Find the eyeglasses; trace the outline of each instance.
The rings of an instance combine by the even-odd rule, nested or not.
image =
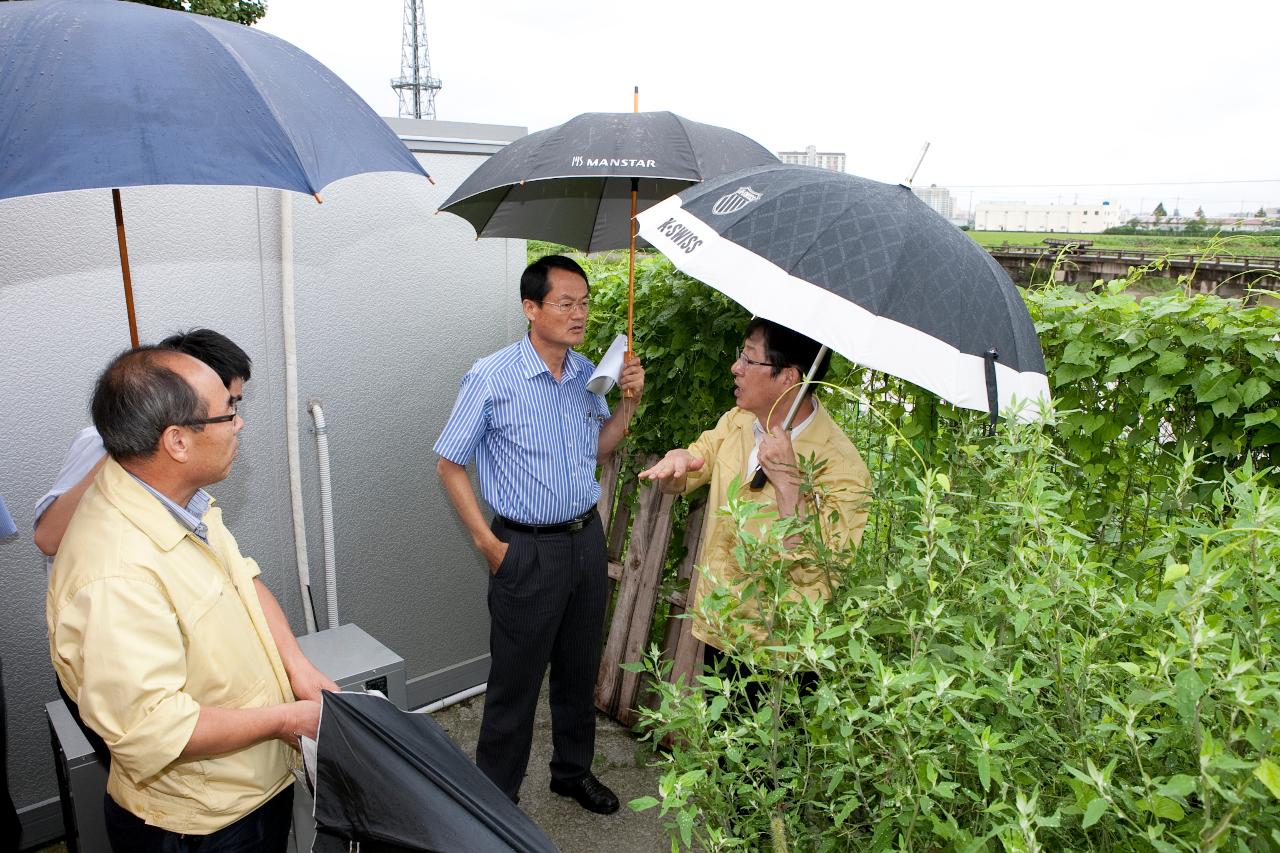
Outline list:
[[[232,404],[233,409],[230,414],[191,420],[175,424],[175,426],[183,426],[188,427],[208,425],[231,422],[241,415],[240,410],[242,401],[236,399]]]
[[[590,305],[590,298],[588,297],[580,301],[572,301],[548,302],[544,300],[540,303],[545,307],[549,307],[554,309],[561,314],[570,314],[576,309],[585,314],[589,313]]]
[[[738,355],[736,361],[743,363],[749,366],[763,366],[776,367],[775,363],[768,361],[761,361],[755,360],[749,357],[744,349]]]

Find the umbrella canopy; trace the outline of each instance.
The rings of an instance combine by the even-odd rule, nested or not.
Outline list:
[[[779,161],[772,153],[746,136],[720,127],[694,122],[670,112],[584,113],[561,125],[534,133],[512,143],[478,167],[439,208],[471,222],[479,237],[508,237],[547,240],[591,252],[628,247],[631,234],[631,195],[634,178],[638,210],[642,210],[692,184],[728,172]]]
[[[399,171],[430,177],[400,140],[363,100],[322,64],[283,40],[235,23],[116,0],[30,0],[0,5],[0,199],[82,189],[111,188],[131,342],[138,345],[120,187],[167,184],[259,186],[317,194],[328,183],[362,172]]]
[[[531,853],[554,853],[555,847],[540,829],[476,767],[429,715],[402,712],[386,699],[365,693],[325,693],[317,742],[315,787],[316,851],[347,851],[349,841],[361,842],[364,850],[447,851],[527,851]]]
[[[0,199],[69,190],[167,184],[261,186],[314,194],[333,181],[363,172],[404,171],[426,176],[426,172],[394,133],[359,96],[323,65],[288,42],[249,27],[205,16],[110,0],[29,0],[0,4],[0,56],[4,65],[0,95]]]
[[[958,406],[988,412],[996,396],[999,412],[1018,402],[1020,419],[1036,418],[1038,401],[1050,399],[1043,357],[1031,318],[1012,280],[990,255],[906,188],[812,167],[773,165],[727,175],[686,190],[638,216],[639,233],[683,271],[725,293],[752,312],[799,331],[864,366],[890,373],[926,388]]]

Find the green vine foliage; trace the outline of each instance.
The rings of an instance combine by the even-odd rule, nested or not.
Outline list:
[[[1076,470],[1070,479],[1077,492],[1069,515],[1118,551],[1143,544],[1152,514],[1176,512],[1179,508],[1168,500],[1186,454],[1196,456],[1194,499],[1203,501],[1222,479],[1224,471],[1251,461],[1261,470],[1280,463],[1280,320],[1272,303],[1246,306],[1241,301],[1179,291],[1137,300],[1127,289],[1130,281],[1117,281],[1086,297],[1067,287],[1049,287],[1028,291],[1026,298],[1044,348],[1059,418],[1055,439]]]

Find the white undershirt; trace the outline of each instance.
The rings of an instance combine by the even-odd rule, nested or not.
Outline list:
[[[765,429],[758,418],[753,423],[754,444],[748,458],[744,476],[746,481],[750,481],[759,465],[758,460],[759,447],[766,434]],[[798,424],[793,425],[790,434],[793,442],[801,433],[814,419],[820,406],[818,400],[811,397],[814,405],[810,415]]]

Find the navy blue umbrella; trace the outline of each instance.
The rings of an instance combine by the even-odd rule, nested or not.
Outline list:
[[[31,0],[0,3],[0,199],[72,190],[109,188],[113,190],[131,332],[137,344],[119,187],[171,184],[257,186],[314,194],[333,181],[365,172],[402,171],[428,176],[412,154],[370,107],[329,69],[286,41],[236,23],[115,0]]]

